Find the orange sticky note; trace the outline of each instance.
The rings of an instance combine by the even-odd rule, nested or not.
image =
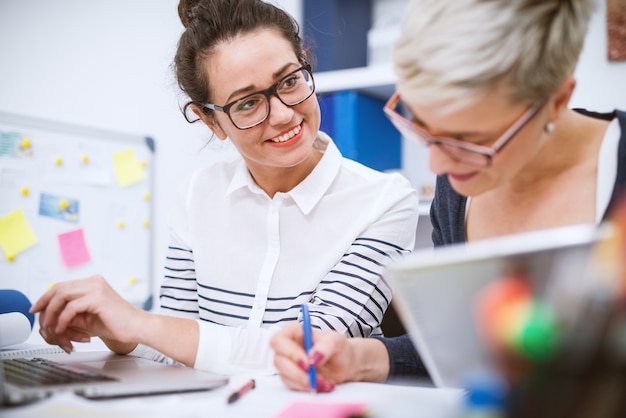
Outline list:
[[[10,256],[15,256],[35,244],[37,240],[32,230],[29,225],[22,209],[20,209],[0,218],[0,246],[7,257]]]
[[[113,154],[113,162],[115,177],[118,185],[124,187],[139,182],[145,178],[145,172],[133,149],[129,149],[124,151],[118,152]]]
[[[83,228],[64,233],[58,236],[59,245],[63,262],[67,268],[72,268],[86,263],[92,260],[86,244]]]

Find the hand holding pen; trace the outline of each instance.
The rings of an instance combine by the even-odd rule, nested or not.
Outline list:
[[[305,352],[310,356],[310,351],[313,345],[312,334],[308,305],[302,303],[301,308],[303,319],[304,345]],[[316,371],[314,366],[309,365],[308,370],[310,391],[313,393],[317,392]]]

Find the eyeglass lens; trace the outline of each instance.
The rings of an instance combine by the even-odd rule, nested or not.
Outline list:
[[[256,125],[264,121],[267,117],[269,113],[269,96],[272,94],[267,91],[250,95],[242,98],[232,103],[229,110],[230,116],[233,123],[238,127],[242,129]],[[313,83],[311,73],[306,69],[302,68],[288,75],[275,84],[269,91],[273,90],[282,103],[288,106],[293,106],[298,104],[310,97],[313,92]]]
[[[393,110],[387,114],[391,122],[402,135],[407,138],[426,146],[434,145],[441,149],[444,153],[457,162],[462,162],[477,166],[486,166],[490,164],[490,157],[482,153],[472,150],[464,148],[462,143],[450,142],[443,138],[432,138],[429,134],[423,132],[402,115],[404,114],[408,115],[410,114],[404,105],[400,102],[397,106],[395,111]]]

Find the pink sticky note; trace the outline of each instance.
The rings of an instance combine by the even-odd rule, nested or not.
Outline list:
[[[345,418],[353,416],[360,416],[366,412],[366,403],[356,402],[323,402],[301,401],[297,401],[292,403],[276,415],[276,418],[317,418],[321,417],[328,418]]]
[[[60,249],[63,262],[67,268],[72,268],[86,263],[91,261],[90,255],[85,241],[83,228],[64,233],[58,235]]]

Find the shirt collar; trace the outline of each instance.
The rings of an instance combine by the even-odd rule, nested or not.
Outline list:
[[[299,184],[287,194],[291,196],[304,214],[308,214],[322,198],[336,177],[342,165],[342,155],[330,137],[320,130],[313,146],[323,153],[322,157],[311,173]]]
[[[322,152],[322,157],[311,173],[299,184],[293,189],[284,195],[291,196],[300,209],[304,214],[308,214],[322,198],[334,180],[338,173],[342,163],[342,155],[334,143],[326,133],[319,131],[317,136],[312,146]],[[226,193],[228,195],[241,188],[248,187],[252,192],[259,193],[265,193],[254,181],[248,170],[244,160],[241,159],[235,171]]]
[[[239,189],[247,186],[251,191],[264,193],[260,187],[256,184],[249,172],[243,158],[240,158],[230,183],[226,191],[225,195],[227,196]]]

